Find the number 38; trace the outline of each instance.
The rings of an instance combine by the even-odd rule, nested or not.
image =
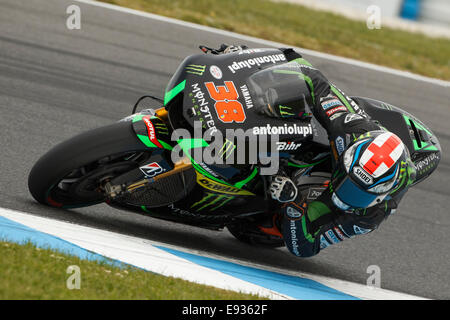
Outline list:
[[[237,99],[239,96],[235,86],[232,81],[224,81],[224,85],[216,86],[213,82],[209,82],[205,83],[205,85],[211,98],[216,101],[214,106],[218,117],[221,121],[225,123],[236,122],[241,123],[245,121],[246,115],[243,107],[241,103]]]

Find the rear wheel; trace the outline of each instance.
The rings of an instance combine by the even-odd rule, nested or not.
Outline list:
[[[121,122],[89,131],[76,136],[56,146],[38,160],[30,172],[28,182],[29,189],[33,197],[39,202],[50,206],[70,208],[89,206],[105,201],[106,197],[102,186],[110,179],[137,167],[151,156],[151,151],[139,141],[134,132],[131,122]]]

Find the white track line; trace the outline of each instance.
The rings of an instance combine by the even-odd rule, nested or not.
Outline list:
[[[145,12],[110,4],[91,0],[73,0],[77,2],[91,5],[138,16],[173,24],[179,25],[185,27],[213,33],[223,36],[238,38],[245,41],[249,41],[272,47],[292,47],[301,52],[307,55],[328,60],[355,66],[366,69],[411,79],[445,87],[450,87],[450,81],[432,78],[416,74],[406,71],[399,70],[374,64],[343,57],[333,55],[312,50],[296,47],[290,45],[249,36],[205,26],[192,23]]]
[[[209,268],[199,266],[186,260],[167,253],[154,246],[165,247],[218,260],[226,261],[250,267],[312,280],[349,295],[363,299],[376,300],[412,300],[425,299],[420,297],[388,290],[311,274],[300,272],[289,272],[285,270],[255,264],[245,263],[241,261],[230,259],[200,251],[189,249],[107,231],[42,217],[36,216],[23,212],[0,207],[0,215],[6,218],[41,232],[49,234],[70,242],[92,252],[154,272],[169,276],[173,276],[197,283],[216,286],[220,288],[248,293],[254,293],[274,299],[290,299],[290,297],[281,294]]]
[[[37,216],[18,211],[0,208],[0,216],[43,233],[51,235],[94,253],[152,272],[167,276],[183,279],[200,284],[213,286],[222,289],[254,294],[276,300],[293,299],[276,292],[209,268],[203,267],[159,249],[155,245],[168,247],[167,245],[160,243],[103,230]]]

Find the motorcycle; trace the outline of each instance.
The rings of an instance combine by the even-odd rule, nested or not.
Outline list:
[[[277,135],[278,166],[293,178],[307,201],[314,200],[325,188],[330,178],[332,152],[325,129],[307,112],[298,117],[292,113],[293,107],[310,91],[308,80],[299,73],[298,65],[309,65],[303,58],[287,61],[285,49],[248,49],[226,54],[208,54],[208,48],[201,47],[204,53],[188,56],[179,66],[169,82],[162,99],[147,95],[140,98],[133,108],[132,115],[110,125],[85,132],[55,146],[35,163],[30,173],[28,182],[30,193],[39,203],[60,208],[76,208],[105,203],[115,208],[156,218],[214,230],[228,229],[238,240],[255,245],[278,247],[284,245],[282,235],[275,231],[261,227],[279,206],[268,194],[268,176],[261,174],[261,166],[254,164],[235,166],[198,161],[193,155],[198,149],[206,148],[210,144],[202,137],[173,137],[173,133],[181,129],[193,132],[199,122],[202,130],[221,132],[231,129],[249,131],[256,137]],[[436,137],[426,125],[408,112],[384,102],[362,97],[351,97],[358,105],[353,106],[355,113],[365,113],[399,136],[408,148],[417,170],[416,184],[426,178],[437,165],[440,146]],[[236,141],[226,140],[218,151],[224,159],[238,149]],[[282,117],[269,117],[258,111],[267,104],[278,108]],[[184,153],[180,160],[173,160],[173,153],[177,148]],[[148,101],[158,106],[144,108]]]

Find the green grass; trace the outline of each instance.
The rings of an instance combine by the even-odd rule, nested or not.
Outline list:
[[[105,299],[114,300],[182,300],[186,299],[201,300],[254,300],[263,298],[252,295],[243,294],[202,285],[171,277],[166,277],[129,266],[121,268],[113,266],[109,263],[83,260],[76,257],[50,250],[37,248],[31,244],[21,245],[0,241],[0,300],[38,300],[61,300],[76,299],[101,300]],[[66,283],[71,274],[65,273],[70,265],[77,265],[80,269],[80,289],[69,290]]]
[[[331,13],[312,10],[302,6],[285,3],[276,3],[266,0],[107,0],[100,0],[106,2],[209,26],[314,50],[356,59],[441,79],[450,80],[450,40],[443,38],[431,38],[421,34],[391,29],[384,27],[378,30],[369,30],[364,22],[351,20]],[[196,46],[200,44],[191,44]]]

